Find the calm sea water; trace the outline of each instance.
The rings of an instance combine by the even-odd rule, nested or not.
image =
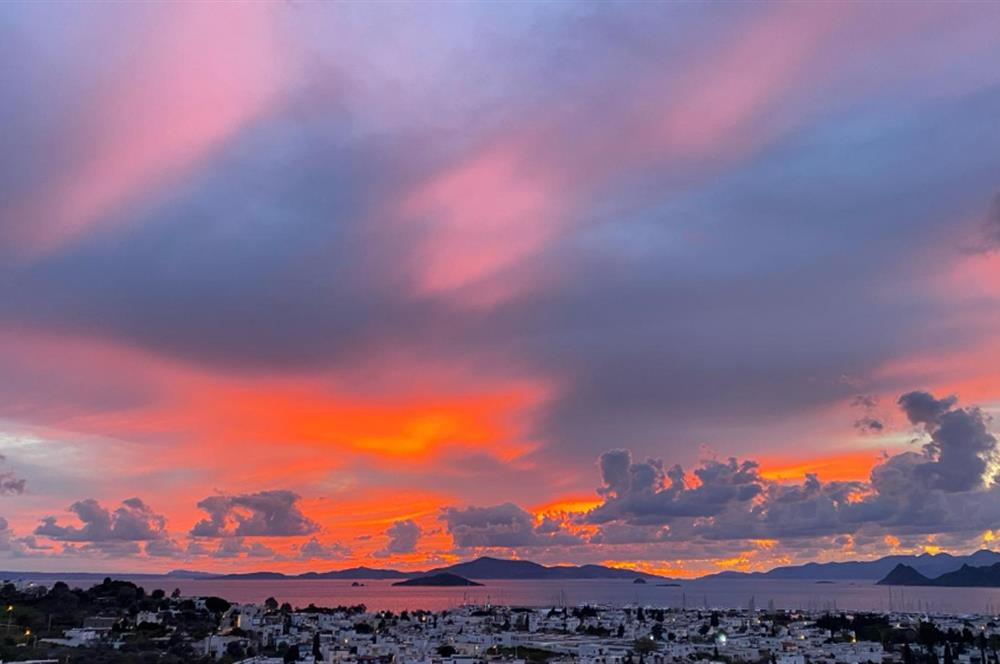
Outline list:
[[[216,595],[235,602],[260,602],[271,596],[295,606],[332,606],[364,603],[369,609],[399,611],[405,609],[444,610],[468,603],[487,603],[529,606],[574,605],[589,603],[616,605],[637,604],[663,607],[714,608],[747,607],[752,600],[758,608],[766,608],[772,603],[777,608],[820,610],[896,610],[968,613],[1000,612],[1000,589],[889,587],[875,585],[869,581],[840,581],[833,583],[818,583],[810,581],[746,580],[707,580],[684,582],[676,588],[614,580],[530,581],[484,581],[485,586],[468,588],[396,587],[390,581],[364,581],[364,587],[352,587],[349,580],[197,580],[144,578],[134,580],[149,591],[159,587],[168,593],[178,587],[184,595]],[[95,581],[67,576],[65,580],[73,586],[88,587]]]

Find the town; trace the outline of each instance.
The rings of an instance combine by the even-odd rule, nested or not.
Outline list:
[[[271,598],[260,604],[235,604],[218,597],[189,597],[156,589],[149,593],[132,582],[108,579],[88,589],[71,588],[60,581],[50,587],[30,582],[5,583],[0,591],[5,609],[0,662],[131,664],[161,663],[284,664],[480,664],[503,661],[513,664],[665,664],[677,662],[791,664],[999,664],[1000,624],[989,615],[940,615],[917,613],[864,613],[795,611],[749,606],[741,609],[628,606],[525,607],[478,605],[443,611],[368,611],[365,606],[295,607]]]

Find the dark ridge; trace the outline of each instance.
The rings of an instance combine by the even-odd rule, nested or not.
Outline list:
[[[391,585],[396,586],[482,586],[483,584],[476,582],[454,574],[446,573],[438,573],[396,582]]]

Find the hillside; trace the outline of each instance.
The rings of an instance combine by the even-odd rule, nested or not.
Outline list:
[[[378,569],[361,566],[340,570],[321,572],[309,572],[298,575],[296,578],[307,579],[334,579],[367,580],[402,579],[409,578],[422,573],[418,572],[411,572],[407,573],[392,569]]]
[[[476,582],[455,574],[443,573],[431,574],[393,583],[392,586],[428,586],[441,587],[464,586],[481,586],[484,584]]]
[[[935,577],[958,570],[964,565],[977,566],[985,566],[1000,563],[1000,553],[987,550],[980,550],[968,555],[958,556],[946,553],[913,555],[896,555],[888,556],[871,561],[855,561],[820,563],[809,563],[797,566],[778,567],[767,572],[746,573],[740,572],[724,572],[704,577],[707,578],[740,578],[806,580],[869,580],[876,581],[885,577],[899,565],[904,565],[913,569],[926,577]]]
[[[660,577],[631,570],[613,568],[596,565],[547,567],[530,561],[499,559],[490,557],[481,557],[474,560],[428,571],[428,574],[441,573],[450,573],[477,579],[518,580],[585,579],[614,579],[631,580],[637,578],[659,579]]]
[[[424,571],[403,572],[398,570],[371,568],[365,566],[322,572],[309,572],[297,575],[287,575],[276,572],[259,572],[212,575],[212,578],[241,580],[316,579],[379,580],[409,579],[440,574],[450,574],[468,578],[500,580],[552,580],[575,579],[609,579],[632,580],[639,578],[661,580],[657,576],[635,571],[590,564],[581,566],[555,566],[549,567],[530,561],[481,557],[474,560]]]
[[[989,566],[976,566],[963,565],[960,569],[943,574],[934,578],[928,578],[911,568],[900,565],[884,578],[877,582],[878,585],[955,587],[1000,587],[1000,563]]]
[[[931,585],[931,580],[912,567],[902,564],[898,564],[890,573],[876,583],[879,585]]]

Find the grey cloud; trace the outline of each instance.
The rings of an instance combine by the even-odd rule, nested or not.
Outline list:
[[[538,534],[545,535],[549,535],[558,533],[563,529],[563,524],[560,520],[549,515],[545,515],[535,529]]]
[[[297,504],[300,496],[294,492],[282,490],[274,490],[248,494],[211,496],[199,502],[198,507],[207,512],[209,516],[195,524],[190,534],[195,537],[233,537],[254,536],[258,537],[306,535],[318,531],[319,525],[303,514]]]
[[[548,527],[544,528],[545,532],[540,532],[536,527],[532,515],[511,502],[498,505],[483,507],[469,507],[462,509],[451,507],[444,508],[440,517],[453,539],[454,546],[458,548],[505,548],[538,547],[556,545],[574,545],[584,543],[580,537],[561,530],[553,531]]]
[[[876,408],[878,405],[878,399],[873,395],[861,394],[855,396],[851,403],[852,406],[862,408],[866,410],[870,410]]]
[[[375,557],[386,557],[395,554],[404,554],[414,552],[419,538],[422,532],[419,526],[411,519],[395,521],[385,532],[389,539],[385,547],[375,552]]]
[[[760,499],[749,504],[734,505],[713,519],[697,523],[671,536],[675,537],[690,533],[710,539],[777,539],[809,537],[831,534],[853,533],[859,526],[844,517],[844,511],[858,495],[867,489],[864,482],[822,482],[814,475],[810,474],[799,484],[768,483]]]
[[[914,391],[904,394],[899,398],[898,403],[912,424],[930,427],[936,427],[940,425],[940,420],[943,415],[954,407],[958,400],[956,396],[952,395],[938,399],[929,393],[922,391]]]
[[[610,495],[621,494],[628,491],[630,483],[629,474],[631,466],[631,453],[627,450],[620,449],[606,452],[600,456],[598,464],[600,469],[603,486],[597,489],[600,495]]]
[[[65,555],[96,556],[111,558],[130,557],[141,553],[142,549],[137,541],[99,541],[77,544],[68,542],[63,544],[61,553]]]
[[[11,473],[0,473],[0,495],[22,494],[25,490],[26,482],[23,478],[17,478]]]
[[[299,558],[303,560],[311,560],[315,559],[326,560],[333,560],[342,559],[348,557],[351,553],[350,549],[337,542],[326,544],[321,543],[317,538],[313,537],[299,548]]]
[[[273,557],[276,555],[276,551],[270,547],[260,542],[252,542],[247,548],[247,555],[250,557]]]
[[[993,477],[985,477],[985,473],[997,456],[997,440],[987,429],[986,416],[977,408],[954,408],[958,398],[952,396],[938,400],[928,393],[919,391],[905,394],[898,400],[912,424],[922,425],[931,438],[923,448],[928,461],[919,465],[916,471],[924,486],[949,492],[968,491],[993,482]]]
[[[886,427],[885,423],[881,417],[877,415],[876,411],[879,405],[878,400],[874,395],[857,395],[851,402],[852,407],[859,408],[863,410],[865,414],[854,421],[854,428],[864,434],[878,434],[883,432]]]
[[[886,457],[872,469],[869,481],[824,481],[810,474],[800,483],[791,484],[761,480],[752,462],[711,462],[694,472],[701,484],[692,490],[685,487],[683,471],[676,467],[663,474],[661,462],[632,463],[623,473],[625,452],[614,449],[601,460],[604,503],[587,514],[582,520],[602,526],[592,540],[596,542],[620,542],[757,539],[789,539],[850,534],[920,534],[972,532],[1000,527],[1000,488],[988,474],[996,455],[996,438],[987,431],[987,419],[978,408],[956,408],[956,397],[936,398],[927,392],[909,392],[898,400],[910,421],[923,427],[931,438],[921,452],[905,452]]]
[[[749,540],[781,540],[783,546],[827,537],[842,544],[873,542],[887,534],[911,538],[935,534],[966,540],[969,534],[1000,527],[1000,487],[989,474],[996,455],[996,438],[987,431],[988,418],[977,408],[958,408],[955,397],[936,398],[927,392],[909,392],[898,400],[909,420],[924,429],[931,439],[920,451],[887,455],[873,467],[868,481],[824,481],[813,473],[797,484],[766,480],[759,475],[756,462],[748,460],[705,461],[688,476],[679,465],[667,467],[659,460],[634,461],[629,450],[608,450],[598,461],[602,484],[597,490],[603,504],[577,517],[577,522],[598,527],[587,539],[591,543],[624,547],[644,545],[654,546]],[[556,519],[546,519],[537,525],[530,514],[510,503],[491,507],[445,510],[443,518],[458,547],[502,547],[537,546],[539,535],[564,532]]]
[[[15,558],[38,557],[47,555],[54,547],[41,543],[32,535],[16,537],[14,532],[9,528],[9,524],[5,518],[0,517],[0,552],[4,552]]]
[[[885,428],[885,424],[879,419],[873,416],[864,416],[854,421],[854,427],[863,433],[881,433]]]
[[[661,526],[638,526],[620,522],[609,522],[602,525],[588,540],[591,544],[619,545],[642,544],[648,544],[656,542],[667,541],[669,530]]]
[[[583,521],[593,524],[621,521],[635,525],[665,524],[679,517],[709,517],[721,513],[732,503],[746,503],[762,492],[763,484],[754,461],[738,461],[733,457],[724,462],[713,460],[704,461],[693,473],[700,484],[690,489],[685,485],[685,471],[678,464],[664,471],[662,461],[654,459],[633,463],[627,450],[614,450],[601,455],[600,463],[604,485],[597,490],[604,498],[604,503],[586,513]]]
[[[53,546],[41,543],[37,539],[34,535],[28,535],[23,537],[17,538],[17,542],[25,548],[34,551],[48,551],[53,549]]]
[[[11,472],[0,473],[0,495],[24,494],[26,485],[26,481],[22,478],[17,477]],[[0,453],[0,464],[7,459]]]
[[[41,524],[35,529],[34,534],[56,540],[70,542],[88,542],[93,543],[150,541],[166,537],[165,518],[154,511],[139,498],[132,498],[122,501],[122,505],[113,511],[106,509],[93,499],[82,500],[72,504],[69,508],[83,525],[82,526],[60,525],[56,517],[50,516],[43,518]]]
[[[873,467],[868,481],[824,481],[812,473],[796,484],[761,479],[754,461],[707,461],[693,471],[694,483],[679,465],[666,468],[660,460],[635,461],[627,450],[610,450],[599,458],[602,504],[577,518],[580,523],[598,526],[589,539],[590,543],[617,546],[682,546],[687,549],[721,546],[724,542],[778,539],[783,547],[827,537],[844,543],[878,541],[887,534],[905,537],[947,536],[957,541],[1000,526],[1000,487],[990,475],[996,456],[996,438],[987,431],[988,420],[978,408],[958,408],[956,397],[936,398],[927,392],[908,392],[898,402],[911,422],[923,428],[930,438],[920,452],[910,451],[886,456]],[[521,516],[521,528],[506,528],[525,538],[529,517]]]
[[[216,549],[208,554],[215,558],[238,558],[246,552],[246,548],[242,540],[237,538],[225,538],[220,540]]]
[[[210,557],[217,558],[236,558],[240,557],[263,558],[277,558],[275,550],[260,542],[254,542],[248,543],[241,537],[226,537],[219,540],[218,546],[215,550],[207,552]]]
[[[152,540],[145,543],[144,552],[149,556],[156,557],[175,558],[183,556],[185,550],[177,541],[171,538],[162,538],[160,539]]]

